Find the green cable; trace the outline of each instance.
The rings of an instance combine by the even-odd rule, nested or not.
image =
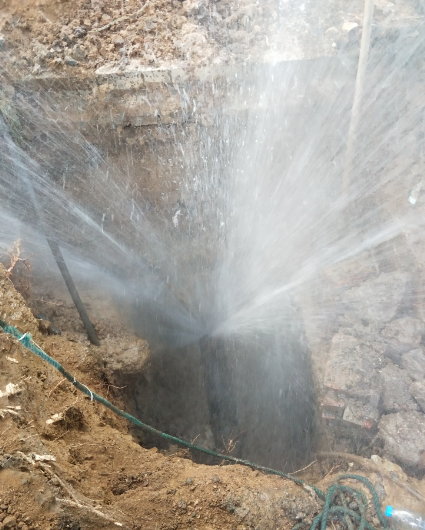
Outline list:
[[[107,400],[92,391],[64,369],[62,365],[39,348],[31,339],[31,335],[27,333],[22,335],[16,328],[0,319],[0,326],[4,332],[11,335],[20,341],[23,346],[47,362],[55,368],[71,383],[79,390],[90,397],[92,401],[98,401],[118,415],[125,418],[142,429],[170,441],[191,449],[237,464],[247,466],[266,473],[283,477],[292,481],[299,485],[311,488],[324,503],[323,511],[315,517],[309,530],[315,530],[320,526],[320,530],[326,530],[329,517],[336,517],[350,530],[354,530],[354,522],[359,523],[356,530],[376,530],[366,519],[367,499],[363,492],[345,485],[337,484],[330,486],[326,493],[315,486],[289,474],[259,465],[249,461],[227,455],[221,454],[203,447],[196,445],[160,431],[142,422],[133,416],[119,409]],[[345,479],[351,479],[360,481],[370,490],[378,517],[383,527],[387,529],[388,525],[380,508],[379,498],[372,484],[365,477],[351,474],[346,474],[338,477],[338,481]],[[350,495],[359,508],[360,514],[346,506],[345,494]],[[293,530],[298,530],[307,524],[300,523],[294,526]],[[339,498],[340,505],[336,504],[336,498]]]

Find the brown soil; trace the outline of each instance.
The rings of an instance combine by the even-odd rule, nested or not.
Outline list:
[[[358,30],[362,24],[363,2],[359,0],[348,2],[335,1],[265,0],[260,3],[249,0],[234,2],[227,0],[149,0],[145,2],[138,0],[56,0],[20,1],[0,0],[0,29],[3,41],[0,46],[2,61],[12,75],[32,74],[38,76],[49,71],[72,73],[91,71],[104,65],[115,66],[125,69],[128,65],[138,67],[153,67],[194,66],[252,61],[259,57],[295,59],[333,55],[346,42],[358,39]],[[382,0],[376,3],[374,22],[387,26],[416,22],[419,17],[413,1],[407,0],[392,2]],[[348,30],[358,25],[352,36],[347,37]]]
[[[167,454],[160,454],[157,449],[145,450],[128,432],[128,424],[98,404],[83,396],[52,367],[23,348],[19,341],[5,334],[0,334],[0,388],[3,392],[10,382],[20,387],[16,394],[0,398],[0,408],[4,417],[0,419],[0,528],[93,528],[115,526],[114,521],[131,528],[290,528],[300,514],[309,521],[321,508],[316,499],[293,483],[276,477],[270,477],[240,466],[210,466],[196,465],[188,459],[190,455],[176,448]],[[24,332],[30,332],[34,340],[47,352],[64,365],[85,385],[124,408],[116,389],[110,387],[96,348],[54,335],[43,335],[39,330],[39,324],[5,275],[3,267],[0,273],[1,316]],[[52,455],[57,460],[37,462],[35,455]],[[62,415],[60,421],[46,424],[56,414]]]
[[[99,404],[82,395],[51,366],[23,348],[19,341],[6,334],[0,333],[0,389],[4,394],[7,384],[18,385],[18,392],[0,398],[0,529],[92,529],[122,526],[127,528],[166,529],[190,528],[199,529],[233,528],[288,529],[301,520],[310,523],[323,504],[314,495],[288,480],[265,475],[241,466],[206,466],[193,463],[187,451],[172,446],[162,454],[155,448],[146,450],[129,431],[129,425]],[[35,318],[0,266],[1,317],[21,331],[30,333],[37,344],[62,364],[83,384],[125,409],[119,390],[113,386],[113,368],[108,366],[106,339],[100,348],[93,347],[76,334],[71,341],[63,336],[45,334],[40,331],[46,323]],[[309,466],[307,479],[314,480],[323,490],[335,479],[334,472],[355,471],[359,466],[342,459],[335,468],[331,459]],[[370,478],[382,496],[388,500],[405,493],[384,477],[370,471],[367,466],[361,472]],[[424,483],[406,477],[398,466],[390,464],[401,480],[409,480],[410,486],[423,492]],[[115,333],[122,343],[125,332],[117,326]],[[368,520],[377,524],[372,512]],[[112,325],[103,323],[110,330],[114,329]],[[145,342],[145,357],[149,355]]]
[[[0,333],[0,391],[4,392],[9,382],[19,386],[19,393],[0,398],[0,529],[79,529],[115,527],[117,522],[125,527],[154,529],[289,528],[302,519],[308,524],[322,507],[316,498],[290,481],[265,475],[240,466],[207,466],[194,464],[188,452],[171,447],[163,453],[142,447],[143,433],[131,434],[127,423],[76,391],[54,368],[24,349],[17,340]],[[346,21],[361,23],[362,2],[354,2],[350,13],[336,2],[327,11],[319,1],[314,9],[300,10],[302,2],[269,0],[261,3],[261,8],[248,2],[188,0],[149,0],[142,14],[138,13],[145,3],[138,0],[109,0],[41,1],[0,0],[0,29],[5,40],[0,46],[0,59],[12,76],[26,74],[39,75],[53,71],[65,77],[72,72],[85,73],[107,64],[124,68],[133,61],[145,67],[159,67],[216,64],[247,59],[271,50],[300,49],[305,53],[337,53],[333,44],[343,33],[340,26]],[[64,365],[77,379],[121,408],[127,408],[113,375],[125,366],[134,373],[143,373],[149,363],[148,343],[133,335],[109,310],[107,301],[93,321],[103,345],[98,350],[87,342],[75,309],[65,296],[62,301],[35,285],[29,309],[0,266],[0,317],[24,332],[30,332],[39,346]],[[355,471],[360,466],[343,459],[337,463],[328,460],[309,468],[307,477],[324,488],[335,478],[331,473],[323,482],[319,481],[330,471]],[[376,14],[378,22],[401,15],[407,18],[417,16],[413,4],[380,1]],[[365,468],[361,471],[377,485],[383,499],[393,502],[403,494],[387,479]],[[47,313],[63,335],[48,334],[49,323],[37,321],[32,313]],[[389,470],[424,493],[424,482],[406,478],[400,468],[392,464]],[[282,29],[273,44],[266,40],[266,31],[280,24]],[[135,347],[139,353],[137,364],[127,357]],[[57,460],[37,461],[35,455],[51,455]],[[129,17],[106,29],[99,29],[124,16]],[[58,414],[60,420],[49,425],[45,422]],[[409,498],[403,505],[419,509]],[[25,282],[19,286],[24,295],[29,287]]]
[[[138,0],[78,0],[74,2],[57,2],[48,0],[43,2],[15,2],[3,7],[3,32],[11,58],[11,67],[24,68],[38,74],[47,69],[60,69],[65,66],[75,66],[90,70],[106,63],[118,64],[124,66],[136,58],[145,66],[166,66],[170,64],[208,64],[215,61],[226,62],[234,55],[230,50],[226,51],[214,37],[214,33],[208,30],[215,16],[220,20],[236,10],[225,1],[219,10],[202,0],[182,3],[176,0],[153,0],[143,3]],[[258,30],[250,40],[264,41],[264,36]],[[123,17],[127,18],[106,28],[109,24]]]

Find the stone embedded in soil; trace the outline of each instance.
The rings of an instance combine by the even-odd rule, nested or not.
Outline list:
[[[10,529],[15,527],[17,522],[15,517],[10,515],[11,516],[7,516],[3,521],[3,527],[6,529]]]
[[[367,429],[374,427],[379,418],[380,413],[379,409],[381,381],[379,373],[384,358],[383,354],[385,349],[383,345],[372,343],[344,333],[338,333],[333,337],[328,360],[325,371],[324,385],[328,390],[322,403],[324,419],[336,419],[342,415],[342,419],[345,423]]]
[[[379,424],[379,433],[384,442],[384,451],[391,457],[396,458],[400,463],[410,467],[417,466],[420,462],[421,455],[425,450],[425,415],[419,412],[411,411],[390,414],[382,417]]]
[[[356,286],[368,279],[375,277],[379,274],[379,269],[377,263],[366,251],[352,259],[343,261],[335,265],[325,268],[324,274],[330,281],[338,286],[347,288]]]
[[[39,331],[44,334],[50,334],[51,330],[52,323],[48,320],[47,320],[40,318],[39,320],[38,318]]]
[[[411,381],[406,372],[397,367],[393,363],[389,362],[389,364],[381,371],[382,391],[383,408],[386,413],[396,412],[400,411],[403,407],[407,407],[408,403],[411,402],[411,396],[409,390],[409,386]]]
[[[78,61],[82,61],[86,58],[87,54],[86,51],[79,46],[77,44],[73,50],[71,54],[71,58],[78,62]]]
[[[326,392],[326,393],[321,403],[322,408],[327,412],[335,413],[330,416],[334,419],[343,415],[346,405],[345,399],[338,393],[330,390]]]
[[[116,338],[108,337],[103,342],[102,347],[106,346],[103,356],[104,361],[107,363],[107,372],[112,375],[118,372],[121,374],[140,374],[145,371],[150,357],[149,347],[146,341],[140,339],[127,341],[121,338]]]
[[[65,64],[66,64],[70,66],[76,66],[78,65],[78,61],[69,56],[68,55],[66,58],[65,56]]]
[[[403,344],[407,344],[415,347],[419,345],[422,339],[422,335],[425,329],[423,321],[409,317],[405,317],[391,321],[382,331],[381,335],[387,338],[394,339]]]
[[[346,398],[346,405],[343,416],[343,421],[350,424],[367,429],[375,427],[379,417],[379,402],[380,396],[378,392],[371,391],[370,395],[359,399],[353,398]]]
[[[326,367],[324,382],[324,386],[329,389],[344,392],[354,397],[363,396],[369,396],[372,389],[376,390],[379,386],[379,375],[377,371],[381,366],[384,349],[382,345],[371,343],[343,333],[338,333],[333,337],[328,361]]]
[[[404,354],[402,358],[402,367],[406,370],[408,374],[413,380],[418,381],[423,380],[425,376],[425,355],[424,348],[420,347],[412,350]]]
[[[351,288],[343,294],[341,298],[347,312],[358,318],[382,323],[389,322],[395,315],[404,295],[406,287],[407,277],[404,273],[398,272],[393,272],[389,273],[382,273],[376,278],[367,281],[356,287]]]
[[[422,411],[423,412],[425,413],[425,379],[423,380],[414,382],[410,385],[409,390],[411,394],[418,404]]]

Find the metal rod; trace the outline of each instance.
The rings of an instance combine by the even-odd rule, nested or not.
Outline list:
[[[360,107],[364,89],[366,71],[368,60],[374,5],[374,0],[365,0],[364,17],[360,53],[357,72],[355,90],[350,122],[343,175],[343,194],[346,195],[350,184],[350,176],[352,169],[355,148],[357,140],[357,133],[360,117]]]

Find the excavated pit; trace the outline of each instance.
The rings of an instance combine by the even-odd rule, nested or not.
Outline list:
[[[228,169],[224,161],[206,153],[226,152],[226,142],[246,121],[247,108],[261,109],[254,89],[268,68],[240,88],[233,68],[186,73],[180,70],[138,72],[101,69],[93,79],[71,79],[65,84],[54,77],[17,82],[13,88],[24,126],[23,137],[55,186],[59,182],[70,198],[83,206],[102,230],[87,235],[68,210],[48,220],[68,247],[130,285],[116,299],[126,298],[124,322],[151,343],[151,361],[138,370],[115,372],[116,384],[124,389],[129,409],[147,423],[191,441],[268,465],[290,470],[299,466],[313,448],[388,456],[413,473],[423,474],[424,393],[423,377],[417,379],[416,368],[424,366],[423,241],[416,232],[402,231],[359,254],[323,268],[306,288],[295,293],[294,305],[299,308],[298,328],[249,337],[211,337],[202,327],[181,341],[174,342],[175,333],[166,333],[177,306],[182,305],[192,314],[197,286],[189,282],[196,274],[205,289],[201,297],[208,302],[213,287],[207,274],[216,262],[220,236],[213,228],[214,214],[208,206],[221,198],[200,186],[193,194],[186,175],[220,175],[219,184],[225,183]],[[327,58],[278,64],[276,68],[286,72],[288,98],[276,100],[277,115],[298,119],[301,133],[308,133],[308,117],[319,108],[328,108],[337,91],[334,87],[354,87],[356,59],[347,55],[343,60]],[[415,67],[414,58],[403,66],[400,88],[411,94],[409,107],[402,98],[388,105],[384,97],[376,100],[376,122],[382,117],[395,125],[402,115],[406,136],[385,144],[385,161],[403,168],[408,155],[400,155],[402,142],[409,146],[411,159],[420,166],[422,154],[422,125],[416,124],[415,109],[421,93],[421,83],[409,83],[409,74]],[[396,219],[406,214],[409,194],[419,177],[414,173],[376,189],[365,201],[361,196],[352,206],[352,216],[380,207],[379,220]],[[152,324],[156,317],[146,326],[135,308],[138,283],[154,286],[153,277],[174,288],[163,307],[169,314],[158,332]],[[128,216],[132,195],[143,204],[149,222],[159,213],[158,220],[135,234]],[[124,180],[128,196],[116,196],[114,211],[105,211],[111,177]],[[136,238],[144,261],[135,261],[131,252],[123,256],[103,235],[118,237],[129,249]],[[157,239],[159,233],[174,257],[156,264]],[[400,425],[405,425],[406,440],[416,440],[413,445],[391,442]],[[348,89],[338,110],[347,118],[353,91]],[[290,147],[303,140],[288,129],[282,135]],[[381,162],[373,176],[377,180],[393,169]],[[343,151],[340,143],[331,145],[325,156],[335,157]],[[329,197],[320,199],[331,208],[339,190],[337,184]],[[53,120],[67,108],[67,120],[57,129]],[[227,127],[221,139],[215,128],[225,115]],[[371,85],[383,76],[386,66],[369,75]],[[15,201],[25,201],[19,187],[10,191]],[[157,445],[159,441],[141,436],[143,444]],[[48,109],[49,121],[37,114]],[[155,344],[157,337],[166,338],[166,344]],[[187,102],[196,100],[197,110]],[[250,67],[243,72],[249,79]],[[424,207],[419,199],[416,210]],[[82,146],[81,137],[89,142]]]
[[[282,318],[282,326],[273,334],[258,333],[254,336],[206,336],[184,347],[174,348],[170,345],[156,349],[152,340],[150,363],[148,372],[121,379],[119,385],[126,385],[124,392],[129,407],[136,416],[158,429],[221,453],[228,454],[266,466],[291,471],[304,466],[314,450],[316,426],[316,400],[309,352],[301,322],[294,325],[294,311],[291,307]],[[192,457],[199,462],[217,463],[217,459],[193,451]],[[158,438],[142,435],[143,442],[158,446]]]

